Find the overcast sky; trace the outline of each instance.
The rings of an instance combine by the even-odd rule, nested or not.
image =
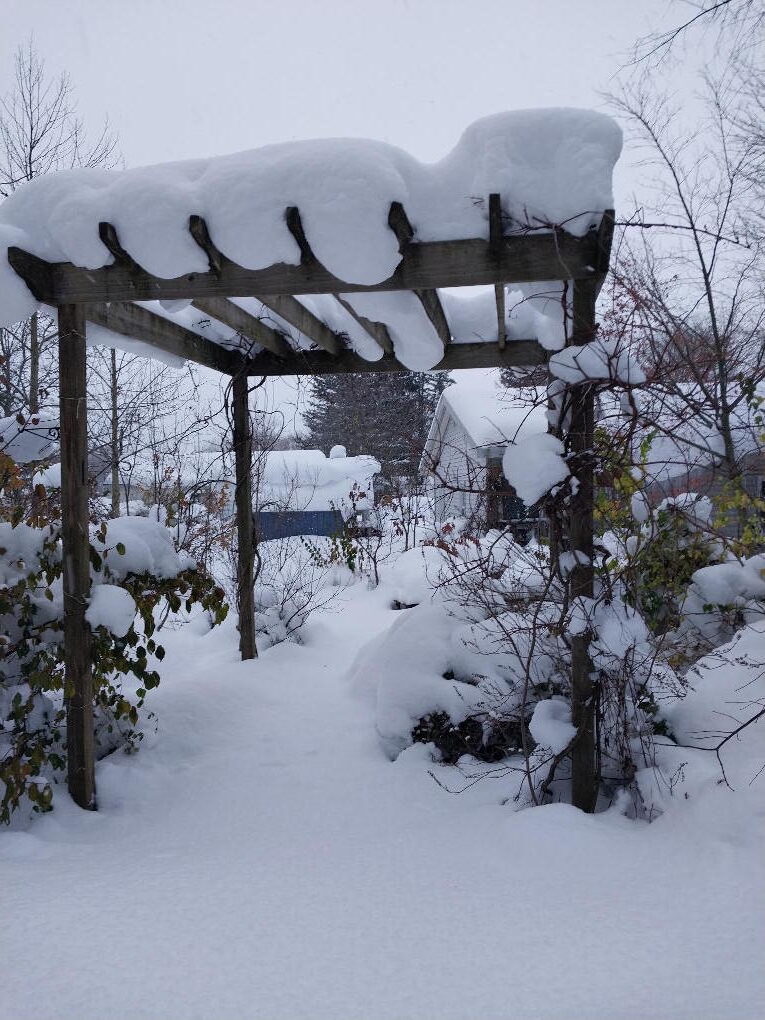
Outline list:
[[[600,92],[615,86],[614,76],[626,63],[637,38],[677,23],[688,12],[680,0],[0,0],[0,94],[10,88],[14,50],[31,35],[49,73],[69,72],[85,123],[97,129],[108,115],[127,166],[225,153],[285,140],[333,136],[372,137],[401,146],[424,161],[437,160],[450,150],[467,124],[487,114],[507,109],[543,106],[581,106],[607,109]],[[627,153],[616,172],[617,209],[640,187],[640,175]],[[693,69],[682,64],[674,73],[690,77]],[[699,58],[696,50],[684,56],[687,63]]]
[[[404,147],[423,160],[437,160],[452,147],[466,125],[484,115],[506,109],[556,105],[604,107],[599,91],[608,88],[638,36],[678,21],[684,9],[677,0],[338,0],[1,0],[0,91],[8,90],[15,46],[31,35],[50,72],[69,71],[87,124],[98,125],[108,114],[128,166],[235,151],[277,141],[324,136],[372,137]]]

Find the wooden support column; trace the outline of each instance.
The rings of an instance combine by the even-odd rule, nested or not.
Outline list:
[[[594,391],[592,385],[587,383],[571,387],[570,424],[569,429],[570,451],[574,455],[579,486],[576,494],[572,496],[566,524],[569,550],[585,554],[586,562],[575,565],[569,576],[569,592],[572,600],[579,597],[592,598],[594,593],[593,543],[594,521],[594,460],[592,454],[594,435]],[[571,751],[572,785],[572,804],[590,814],[595,810],[598,788],[595,737],[595,694],[592,663],[589,650],[592,635],[587,631],[571,638],[572,723],[581,732]],[[573,287],[573,319],[572,344],[583,344],[593,339],[595,334],[595,305],[597,294],[597,281],[575,281]]]
[[[233,438],[235,458],[235,495],[237,534],[237,575],[239,610],[240,653],[243,661],[257,657],[254,610],[254,540],[252,494],[252,436],[249,410],[248,387],[248,376],[243,370],[233,376],[232,385],[233,409]]]
[[[68,788],[73,800],[82,808],[95,810],[93,678],[91,660],[91,631],[85,617],[90,589],[89,566],[89,529],[87,467],[87,422],[85,317],[83,306],[63,305],[58,309],[59,384],[64,617],[64,648],[67,739]]]

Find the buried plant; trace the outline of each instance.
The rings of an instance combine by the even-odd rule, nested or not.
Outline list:
[[[56,522],[43,527],[0,523],[0,782],[0,822],[8,823],[26,797],[35,812],[52,808],[53,785],[66,769],[65,683],[63,661],[63,604],[60,529]],[[125,534],[125,541],[106,547],[110,537],[105,523],[92,535],[90,551],[93,584],[89,614],[92,630],[91,657],[94,682],[94,712],[97,752],[101,757],[119,747],[135,751],[143,737],[141,723],[153,715],[144,710],[145,697],[161,680],[151,660],[161,661],[165,651],[155,638],[157,611],[165,604],[173,612],[198,606],[208,611],[214,623],[220,623],[228,613],[222,591],[211,578],[175,552],[168,532],[157,523],[142,521],[142,536]],[[151,570],[149,540],[157,543],[165,557],[160,569]],[[107,610],[91,615],[96,604],[106,604]],[[133,691],[124,689],[128,680]]]

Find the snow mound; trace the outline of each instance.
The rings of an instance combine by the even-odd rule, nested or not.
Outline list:
[[[549,367],[552,375],[570,384],[582,383],[591,380],[607,380],[622,384],[641,384],[646,381],[646,377],[634,354],[627,350],[621,341],[598,337],[583,346],[571,346],[555,354],[550,358]]]
[[[193,559],[187,554],[176,550],[171,532],[163,525],[146,517],[124,516],[109,521],[105,543],[101,542],[96,534],[91,540],[105,558],[105,574],[112,580],[121,581],[129,574],[149,573],[160,579],[168,579],[176,576],[184,570],[195,567]]]
[[[540,500],[550,489],[566,480],[569,475],[568,466],[563,458],[564,446],[560,439],[549,434],[543,433],[529,436],[508,447],[503,456],[503,469],[505,476],[527,506],[531,506]]]
[[[445,573],[444,553],[436,546],[420,546],[402,553],[390,569],[388,576],[388,582],[392,589],[393,600],[404,606],[411,606],[431,602],[436,595],[436,588]]]
[[[88,608],[85,615],[87,620],[93,628],[103,626],[117,637],[124,637],[129,630],[135,618],[136,612],[136,605],[131,595],[123,588],[110,584],[100,584],[93,587]]]
[[[570,743],[576,734],[576,729],[571,722],[571,708],[567,701],[561,698],[554,697],[537,703],[529,726],[530,733],[536,742],[543,747],[548,749],[554,754],[560,754]]]
[[[405,611],[386,633],[370,642],[358,655],[350,674],[351,685],[358,692],[370,691],[376,693],[376,730],[386,754],[393,760],[412,742],[412,730],[420,718],[432,712],[445,712],[454,723],[463,720],[483,702],[483,694],[476,686],[445,677],[451,667],[455,620],[440,606],[423,606]]]
[[[61,463],[56,463],[36,473],[33,478],[33,486],[41,485],[46,488],[61,488]]]
[[[112,222],[123,246],[148,272],[165,279],[208,270],[207,258],[188,233],[189,215],[204,215],[215,245],[233,261],[254,271],[278,263],[299,264],[300,251],[284,220],[286,207],[298,206],[309,243],[321,263],[340,280],[371,286],[391,277],[400,260],[398,241],[387,223],[391,202],[402,202],[422,242],[487,236],[487,195],[500,192],[508,229],[563,227],[578,236],[600,221],[603,210],[613,205],[611,174],[621,149],[622,133],[613,120],[597,112],[566,108],[499,113],[476,122],[466,130],[453,150],[438,163],[424,165],[402,150],[381,142],[356,139],[330,139],[282,143],[232,155],[112,172],[80,168],[39,178],[18,189],[0,208],[0,326],[28,317],[37,303],[2,254],[13,245],[45,259],[94,269],[110,264],[113,258],[99,238],[99,221]],[[438,345],[426,345],[415,356],[419,368],[429,368],[439,360]]]

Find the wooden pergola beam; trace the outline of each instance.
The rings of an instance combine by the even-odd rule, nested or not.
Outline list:
[[[252,294],[251,296],[259,301],[324,350],[333,354],[342,347],[342,343],[331,329],[291,295],[268,295]],[[202,217],[192,215],[189,220],[189,229],[193,239],[206,254],[211,273],[216,276],[221,275],[226,258],[213,242],[207,223]],[[280,353],[270,342],[261,344],[275,353]],[[286,210],[288,222],[290,210]],[[276,331],[271,332],[276,335]]]
[[[322,349],[331,354],[336,354],[342,349],[344,345],[339,337],[330,328],[294,297],[287,295],[254,295],[255,299],[259,301],[266,307],[279,316]]]
[[[432,288],[412,288],[413,292],[420,302],[434,329],[445,347],[451,342],[451,331],[439,297],[436,290]],[[412,243],[414,236],[414,230],[402,204],[398,202],[392,202],[389,211],[388,224],[393,231],[399,243],[399,251],[403,256]]]
[[[297,265],[278,264],[259,270],[248,270],[221,256],[220,272],[188,273],[174,279],[163,279],[119,262],[96,270],[79,268],[68,263],[50,263],[17,247],[8,248],[8,261],[39,301],[49,304],[166,300],[306,294],[376,292],[532,282],[543,280],[569,280],[597,278],[602,258],[598,231],[592,231],[580,239],[561,230],[503,237],[501,252],[493,256],[487,239],[409,243],[395,272],[386,280],[374,285],[342,282],[316,262]]]
[[[498,258],[501,256],[504,233],[501,206],[501,196],[497,193],[491,193],[489,197],[489,242],[491,254]],[[507,337],[505,317],[506,317],[505,285],[497,282],[494,286],[498,331],[498,343],[500,348],[504,348]]]
[[[241,336],[256,343],[277,356],[287,357],[294,351],[281,334],[244,309],[225,298],[213,298],[198,298],[192,302],[193,307],[234,330]]]
[[[288,359],[280,359],[266,353],[254,356],[248,363],[248,374],[258,376],[309,375],[405,371],[409,370],[390,353],[375,361],[369,361],[347,348],[336,357],[332,357],[323,352],[309,351],[297,351]],[[446,349],[443,359],[432,370],[443,371],[466,368],[515,367],[528,367],[547,363],[548,353],[534,340],[518,340],[508,343],[502,351],[494,342],[451,343]]]
[[[334,298],[341,306],[385,352],[392,353],[394,348],[387,326],[383,323],[371,320],[357,312],[353,306],[339,294],[334,294]]]
[[[147,309],[129,302],[117,302],[107,305],[86,305],[83,310],[86,320],[120,335],[143,342],[168,354],[182,358],[231,376],[242,367],[243,359],[240,353],[228,349],[170,320],[151,312]]]

